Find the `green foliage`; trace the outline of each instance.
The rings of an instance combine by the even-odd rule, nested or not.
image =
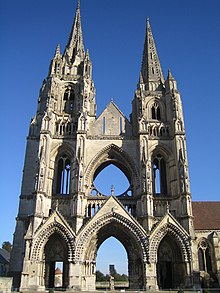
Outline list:
[[[8,251],[9,252],[11,252],[12,248],[12,244],[8,241],[4,241],[2,244],[2,248]]]
[[[108,275],[104,275],[103,273],[98,270],[96,272],[96,282],[105,282],[109,280],[109,279]]]
[[[112,271],[111,274],[114,278],[114,281],[128,281],[128,276],[124,274],[120,275],[122,274],[117,273],[117,272],[115,269],[113,273]],[[98,270],[96,272],[96,281],[99,282],[105,282],[109,281],[109,276],[108,274],[104,275],[103,273]]]

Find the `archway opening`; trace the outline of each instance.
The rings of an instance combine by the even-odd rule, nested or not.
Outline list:
[[[110,265],[114,265],[114,267],[117,273],[121,275],[128,275],[128,259],[127,253],[123,245],[114,237],[109,237],[109,238],[105,240],[99,248],[98,251],[96,261],[96,270],[101,272],[105,275],[108,275],[110,272]]]
[[[167,234],[162,240],[159,246],[157,258],[158,258],[157,267],[157,277],[158,285],[160,289],[172,289],[184,286],[184,282],[186,274],[186,267],[182,255],[181,250],[175,239],[171,236]]]
[[[131,190],[129,190],[130,184],[128,178],[122,170],[112,163],[111,163],[102,169],[101,169],[99,173],[95,174],[94,184],[97,189],[101,194],[106,195],[121,195],[127,192],[129,196],[130,194],[131,196]]]
[[[96,242],[96,247],[92,248],[92,244],[91,245],[89,249],[86,257],[93,259],[94,255],[97,256],[98,252],[98,256],[96,259],[96,263],[97,271],[101,271],[103,273],[102,277],[108,275],[110,270],[115,273],[119,273],[116,277],[113,273],[113,280],[108,276],[104,279],[106,288],[115,289],[141,289],[145,288],[144,264],[143,261],[143,252],[142,247],[136,237],[134,233],[127,227],[122,225],[117,221],[113,220],[99,230],[98,234],[94,236],[92,243],[93,243],[94,239]],[[119,250],[119,254],[117,254],[117,250]]]
[[[45,287],[48,288],[66,288],[68,285],[68,248],[62,238],[56,233],[54,233],[49,239],[46,245],[45,246],[44,252],[45,256]]]
[[[54,283],[54,287],[57,288],[62,288],[63,286],[63,262],[59,261],[57,262],[55,262],[55,270],[54,275],[55,273]]]

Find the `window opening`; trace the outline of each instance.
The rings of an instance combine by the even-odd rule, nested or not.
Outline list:
[[[126,278],[128,275],[128,263],[127,259],[128,259],[127,253],[123,245],[114,237],[110,237],[103,242],[98,250],[97,254],[96,263],[96,272],[98,271],[104,274],[105,275],[110,273],[109,270],[114,267],[115,271],[119,274],[124,277],[126,282]],[[112,270],[111,273],[113,273]]]
[[[103,117],[102,122],[102,134],[105,134],[106,128],[106,119],[107,118]]]
[[[64,110],[68,112],[68,111],[72,111],[74,106],[75,95],[73,89],[69,88],[65,91],[64,96],[63,98],[65,102],[64,103]]]
[[[60,158],[58,162],[58,169],[57,188],[57,193],[60,194],[70,194],[70,177],[71,163],[69,159],[65,156],[64,156]]]
[[[64,94],[64,100],[67,101],[68,99],[68,92],[67,90]]]
[[[200,271],[204,271],[208,272],[212,271],[211,254],[210,249],[207,242],[204,240],[202,240],[199,245],[198,249],[198,253],[199,267]]]
[[[151,115],[152,119],[161,120],[161,113],[159,105],[156,103],[154,103],[151,109]]]
[[[166,172],[166,165],[165,161],[161,155],[157,155],[154,159],[153,162],[153,166],[154,190],[154,194],[166,194],[167,192]]]
[[[123,126],[122,121],[123,123],[122,118],[121,116],[119,119],[119,127],[120,129],[119,130],[121,134],[123,131]]]
[[[54,283],[54,287],[56,288],[63,287],[63,262],[55,262],[55,270],[54,275],[55,273]]]
[[[113,185],[114,187],[114,194],[116,195],[120,195],[126,192],[129,187],[130,187],[130,183],[125,175],[119,168],[112,164],[110,164],[101,171],[97,176],[94,181],[94,185],[101,194],[111,196],[111,190]]]
[[[161,118],[159,105],[157,108],[157,115],[156,116],[159,121]]]
[[[157,165],[154,164],[155,176],[155,192],[157,193],[161,193],[160,186],[160,170],[159,170]]]

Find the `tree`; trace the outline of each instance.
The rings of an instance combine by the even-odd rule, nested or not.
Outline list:
[[[104,275],[101,271],[97,270],[96,273],[96,281],[99,282],[103,282],[108,281],[108,277]]]
[[[8,241],[4,241],[2,244],[2,248],[8,251],[9,252],[11,252],[12,248],[12,244]]]

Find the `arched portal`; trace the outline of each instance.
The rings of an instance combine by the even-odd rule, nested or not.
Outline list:
[[[183,260],[182,254],[179,246],[174,237],[168,234],[167,234],[160,243],[158,250],[157,261],[158,259],[157,266],[157,277],[158,285],[160,289],[167,289],[181,287],[184,285],[186,273],[186,268],[185,263]]]
[[[96,272],[97,270],[105,274],[109,274],[110,270],[110,265],[113,265],[116,272],[120,274],[128,275],[128,268],[127,253],[124,247],[121,242],[119,242],[116,238],[112,237],[106,239],[99,248],[98,251],[96,261]]]
[[[120,215],[113,212],[113,213],[105,215],[91,225],[86,229],[82,233],[76,249],[77,255],[78,260],[84,260],[84,271],[88,276],[88,272],[92,272],[92,274],[95,274],[95,268],[97,252],[99,248],[105,240],[111,237],[115,237],[124,247],[127,253],[128,263],[128,273],[129,289],[142,289],[146,287],[146,280],[145,267],[148,257],[148,243],[147,238],[144,232],[138,225]],[[89,270],[88,267],[89,264],[94,267]],[[95,275],[94,280],[95,282]]]
[[[65,288],[68,286],[68,277],[69,273],[68,262],[68,248],[62,238],[56,233],[54,233],[49,239],[45,246],[44,250],[45,264],[45,287],[48,288],[60,287]],[[56,274],[57,269],[57,265],[58,263],[63,265],[60,271],[59,278]]]

